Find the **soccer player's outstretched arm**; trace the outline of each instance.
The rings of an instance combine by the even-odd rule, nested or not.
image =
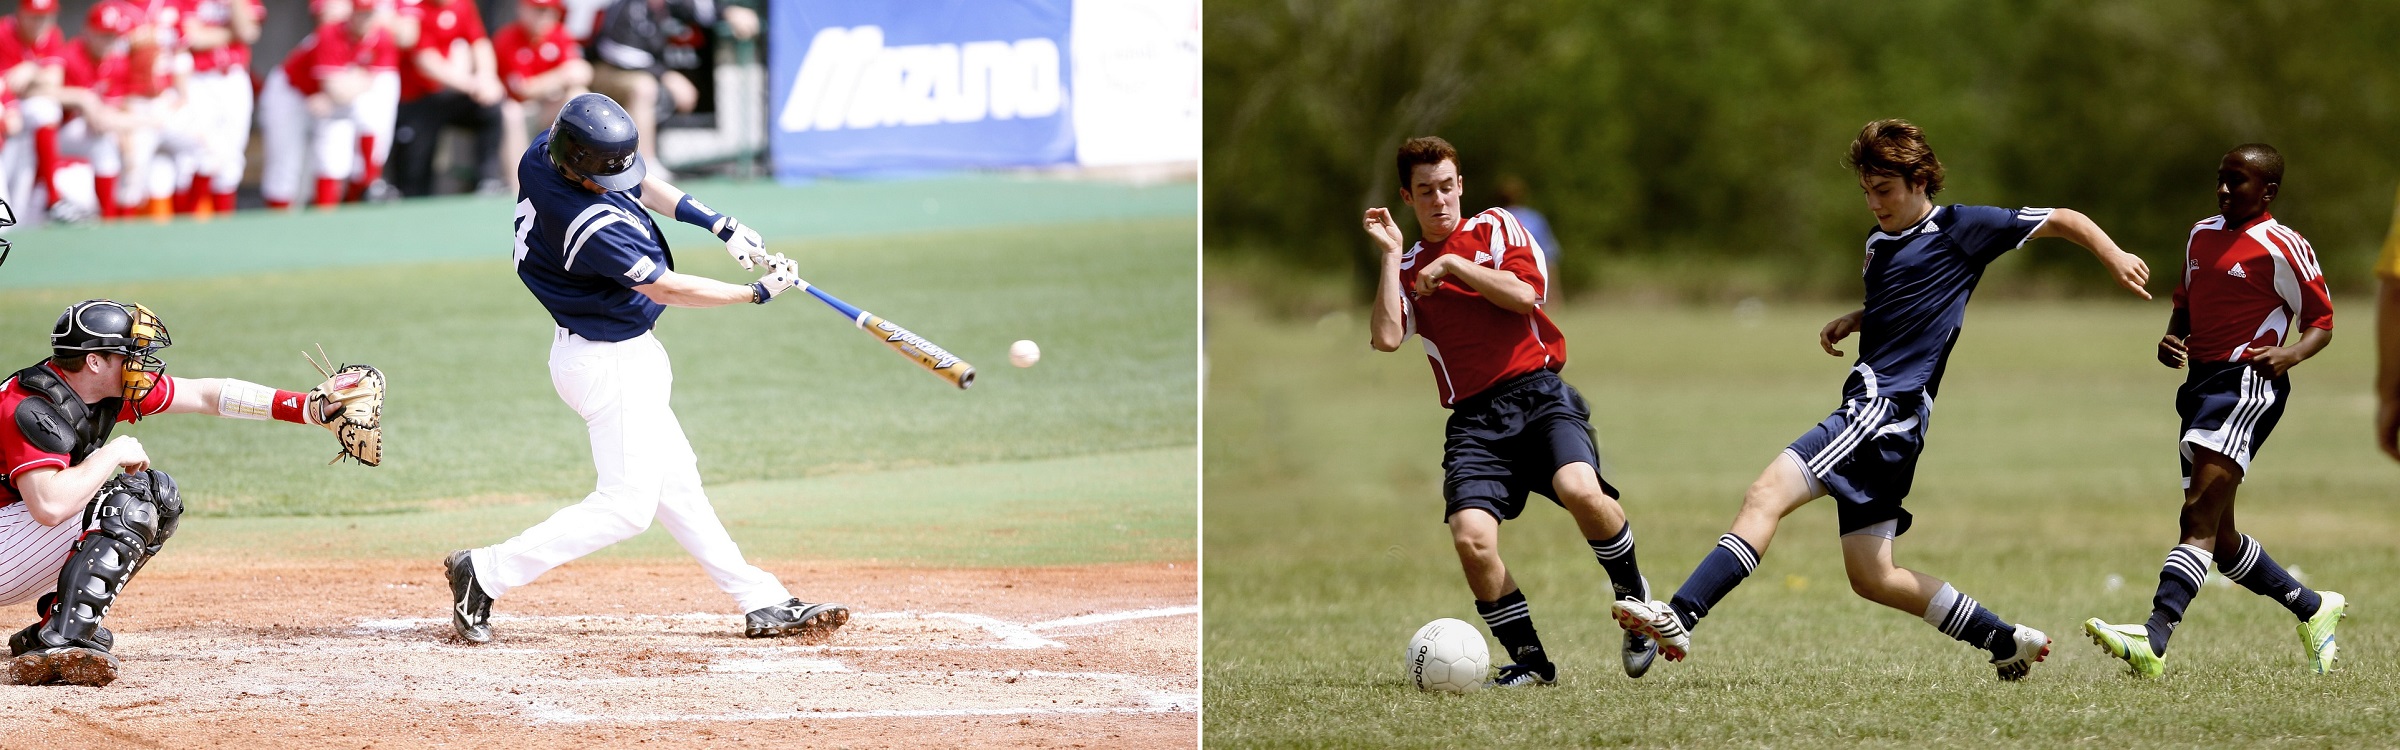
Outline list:
[[[1405,341],[1407,334],[1404,305],[1405,293],[1400,287],[1399,276],[1403,241],[1401,232],[1386,208],[1370,208],[1364,213],[1363,226],[1381,254],[1374,305],[1371,314],[1371,344],[1377,351],[1394,352]]]
[[[2087,248],[2107,269],[2117,283],[2145,299],[2153,298],[2144,288],[2150,271],[2140,258],[2122,250],[2091,220],[2079,212],[2069,209],[2053,209],[2047,220],[2031,234],[2032,238],[2055,237],[2065,239]]]

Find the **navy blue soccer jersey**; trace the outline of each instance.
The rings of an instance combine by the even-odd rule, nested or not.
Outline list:
[[[2051,209],[1953,205],[1938,208],[1917,224],[1895,235],[1876,230],[1866,239],[1864,268],[1865,303],[1858,364],[1845,387],[1847,398],[1891,397],[1909,394],[1935,395],[1945,363],[1962,329],[1964,308],[1988,263],[2025,242],[2048,219]]]
[[[561,327],[590,340],[614,342],[635,338],[650,330],[664,307],[631,287],[655,282],[673,267],[673,260],[662,233],[639,201],[640,187],[624,192],[594,193],[568,181],[551,166],[546,155],[550,133],[544,130],[521,156],[517,168],[521,186],[514,219],[516,273]]]

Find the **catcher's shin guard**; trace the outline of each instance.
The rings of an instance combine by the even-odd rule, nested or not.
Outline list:
[[[57,599],[57,593],[44,593],[37,601],[36,609],[40,619],[11,635],[8,641],[10,659],[43,647],[38,639],[38,632],[51,616]],[[104,650],[113,650],[113,633],[104,627],[98,627],[95,632],[92,640],[98,642]]]
[[[150,556],[155,554],[172,534],[183,509],[174,482],[163,472],[150,470],[117,476],[106,483],[85,512],[85,531],[61,571],[55,602],[28,645],[36,649],[75,646],[105,651],[113,644],[101,637],[100,622],[124,586]]]

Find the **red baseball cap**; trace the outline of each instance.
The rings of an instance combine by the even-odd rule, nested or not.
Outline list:
[[[141,9],[127,0],[104,0],[91,8],[87,17],[86,25],[88,29],[119,35],[129,34],[141,24]],[[56,0],[27,0],[54,2]]]
[[[19,4],[20,12],[31,14],[45,14],[57,12],[58,7],[58,0],[20,0]]]

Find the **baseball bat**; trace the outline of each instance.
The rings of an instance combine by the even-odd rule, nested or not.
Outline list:
[[[807,292],[853,321],[856,326],[906,358],[963,390],[971,387],[975,374],[974,368],[968,363],[935,344],[904,328],[849,304],[804,281],[800,284]]]

